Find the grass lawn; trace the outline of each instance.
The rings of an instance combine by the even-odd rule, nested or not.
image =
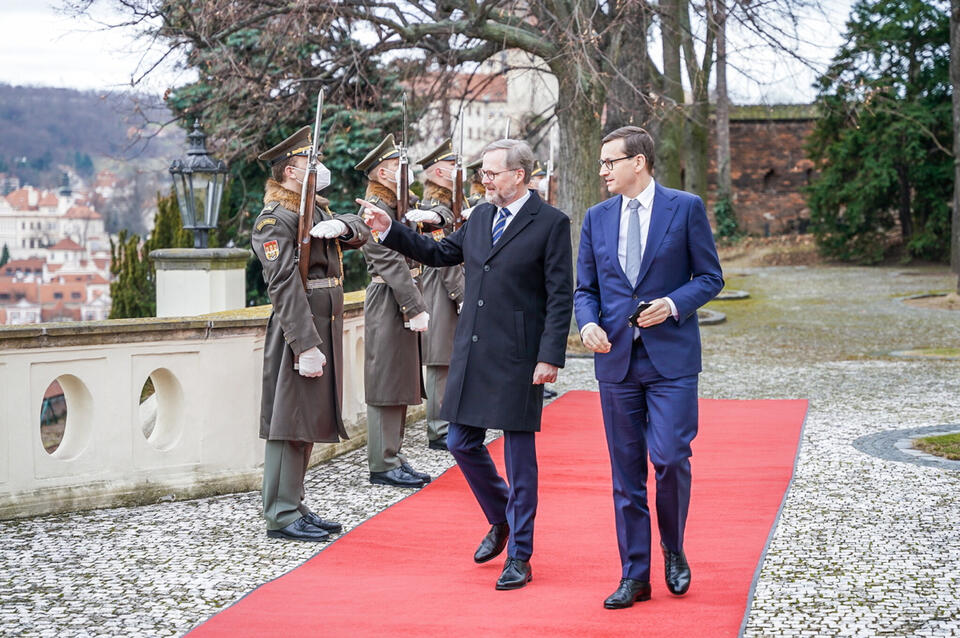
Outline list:
[[[960,433],[921,438],[914,441],[914,447],[933,455],[943,457],[952,460],[960,460]]]

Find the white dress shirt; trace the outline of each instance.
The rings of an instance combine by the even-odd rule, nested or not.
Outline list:
[[[514,220],[521,209],[530,197],[530,190],[524,187],[523,194],[520,198],[504,207],[498,207],[497,212],[493,215],[493,219],[491,227],[491,233],[499,217],[501,208],[507,208],[511,214],[506,218],[503,231],[504,233],[511,222]]]

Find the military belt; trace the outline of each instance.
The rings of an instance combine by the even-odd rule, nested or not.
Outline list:
[[[329,277],[321,279],[308,279],[305,287],[309,290],[316,289],[321,289],[338,287],[342,285],[342,278],[338,277]]]
[[[371,277],[371,283],[386,284],[386,280],[382,277],[377,275]],[[418,277],[421,273],[421,268],[417,267],[419,268],[410,269],[410,274],[412,278]]]

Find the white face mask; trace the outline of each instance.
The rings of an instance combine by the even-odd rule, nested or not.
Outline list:
[[[407,170],[407,178],[408,186],[413,183],[414,179],[414,175],[412,170],[408,165]],[[394,180],[397,185],[398,190],[399,186],[401,174],[401,169],[398,167],[394,174]]]
[[[330,170],[318,161],[317,167],[315,191],[319,193],[322,190],[329,186],[331,182],[331,174]],[[294,167],[298,170],[306,173],[306,169]],[[294,179],[302,185],[303,183],[302,179]]]

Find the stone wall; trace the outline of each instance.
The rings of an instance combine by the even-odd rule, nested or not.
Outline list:
[[[814,165],[806,156],[804,145],[814,126],[816,111],[812,105],[777,105],[773,106],[741,106],[732,108],[730,128],[731,148],[731,172],[735,213],[742,228],[752,234],[763,235],[805,231],[809,218],[809,213],[802,190],[815,176]],[[712,221],[716,187],[716,153],[715,138],[711,135],[708,209]]]

